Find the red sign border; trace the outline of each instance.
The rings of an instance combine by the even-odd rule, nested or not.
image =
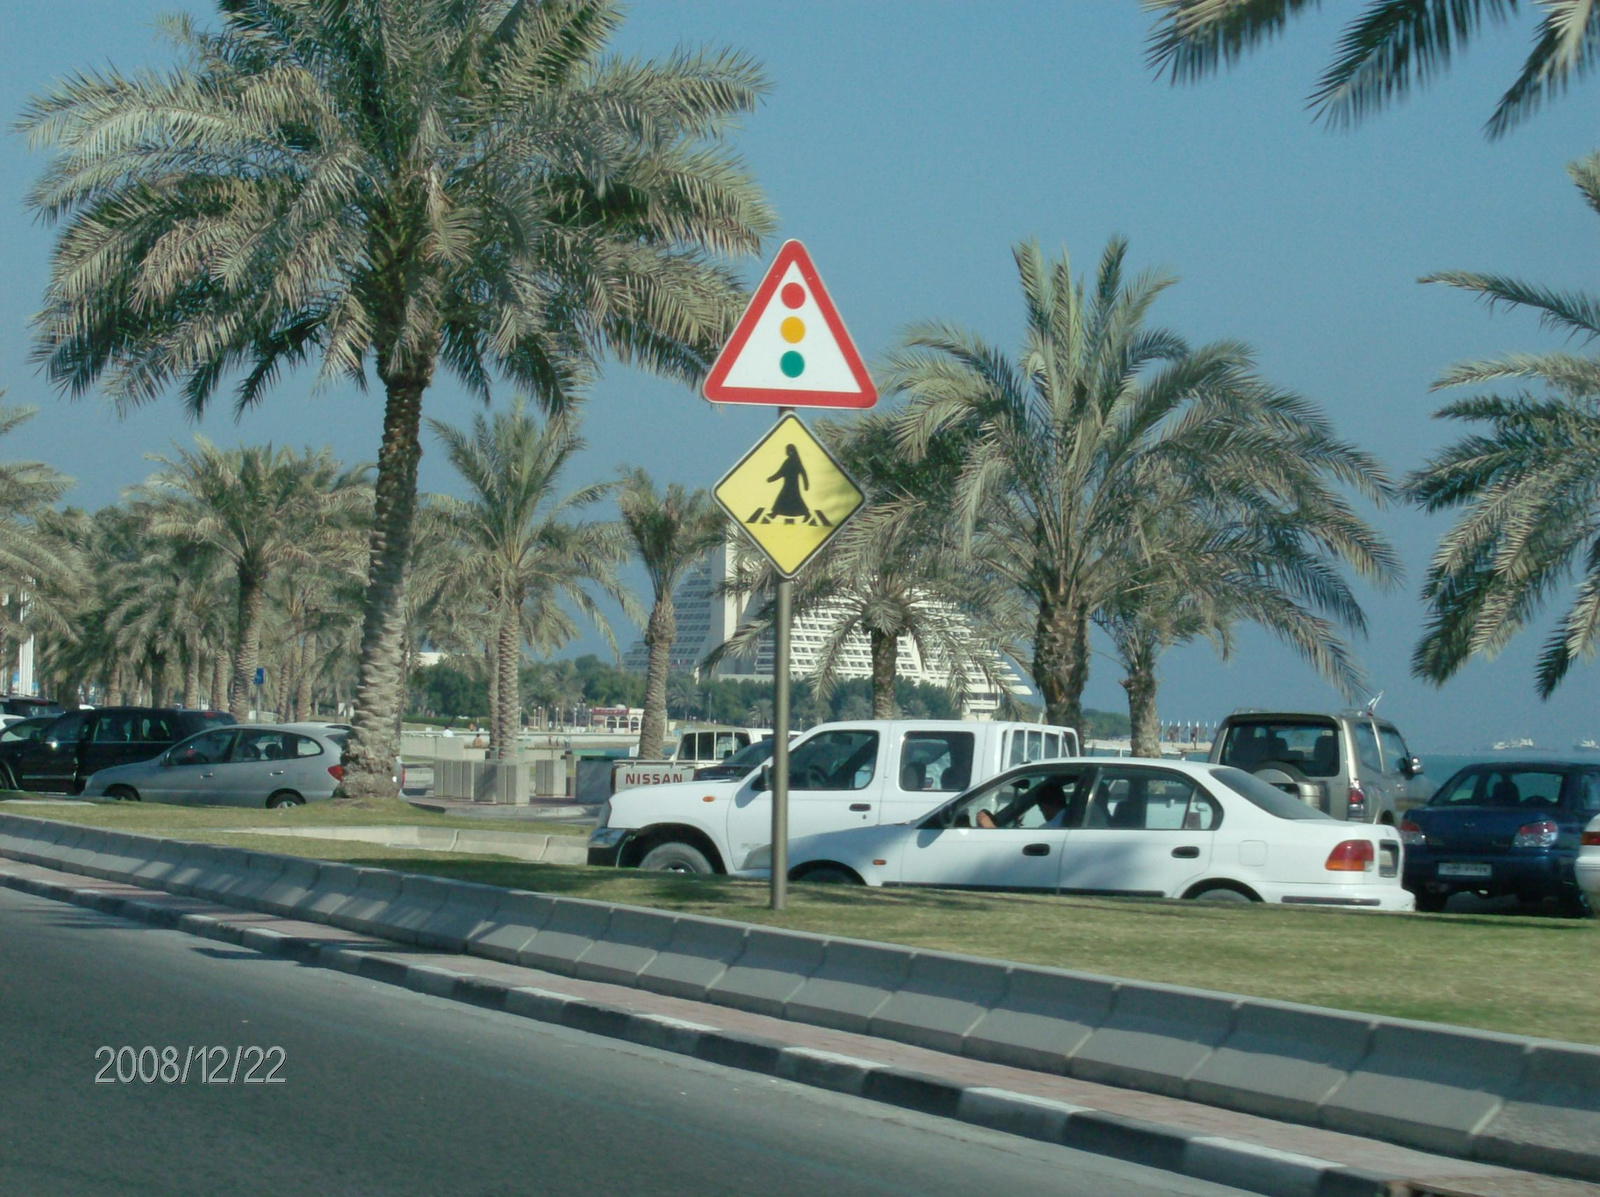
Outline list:
[[[872,408],[878,400],[876,389],[803,244],[793,238],[783,244],[711,368],[702,387],[703,398],[715,403],[860,409]],[[744,348],[754,328],[771,301],[779,283],[789,266],[796,263],[858,387],[858,392],[727,386],[726,378]]]

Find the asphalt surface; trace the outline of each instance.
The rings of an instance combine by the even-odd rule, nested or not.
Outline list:
[[[0,889],[0,1193],[24,1195],[245,1194],[684,1194],[753,1197],[945,1194],[1224,1195],[1231,1189],[494,1013]],[[251,1070],[284,1083],[244,1083]]]

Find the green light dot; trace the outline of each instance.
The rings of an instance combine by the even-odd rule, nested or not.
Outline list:
[[[792,378],[797,378],[803,373],[805,366],[804,358],[799,352],[789,351],[782,355],[780,362],[780,367],[785,376]]]

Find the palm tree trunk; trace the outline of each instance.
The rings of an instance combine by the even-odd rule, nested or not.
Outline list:
[[[499,675],[497,651],[498,631],[493,638],[486,638],[484,646],[488,708],[488,726],[492,734],[499,724]]]
[[[211,693],[209,697],[209,708],[219,710],[228,706],[227,682],[228,676],[227,654],[219,648],[212,661]]]
[[[297,686],[294,704],[294,717],[297,722],[311,718],[312,679],[313,663],[315,656],[315,634],[307,632],[300,649],[297,677]]]
[[[198,646],[190,642],[184,649],[184,675],[182,704],[185,709],[193,709],[198,706],[199,696],[200,652]]]
[[[660,759],[666,728],[667,688],[671,648],[676,635],[675,612],[671,595],[669,591],[657,595],[647,627],[645,638],[649,653],[638,756],[644,760]]]
[[[1081,738],[1085,735],[1082,711],[1082,695],[1089,677],[1088,614],[1071,603],[1041,602],[1036,627],[1033,667],[1035,681],[1045,702],[1045,721],[1050,724],[1073,728]]]
[[[875,628],[869,630],[873,715],[873,719],[890,719],[894,717],[898,654],[898,637]]]
[[[235,650],[233,668],[233,691],[229,709],[234,718],[242,722],[248,717],[254,677],[260,654],[260,631],[265,598],[264,580],[251,571],[241,568],[238,574],[238,597]]]
[[[163,707],[167,706],[166,667],[167,663],[165,654],[152,654],[150,661],[151,679],[151,705],[155,707]]]
[[[374,513],[353,725],[344,759],[345,773],[336,796],[357,801],[394,796],[393,761],[397,754],[396,713],[401,701],[401,637],[405,623],[404,592],[417,506],[417,474],[421,451],[419,431],[422,395],[431,381],[433,363],[431,353],[412,359],[407,368],[391,373],[384,369],[389,353],[380,349],[379,362],[387,394],[374,495]]]
[[[1131,755],[1136,757],[1160,758],[1160,731],[1156,707],[1157,684],[1153,669],[1142,663],[1129,669],[1128,675],[1120,682],[1127,692],[1131,729]]]
[[[498,757],[515,758],[518,754],[519,681],[517,671],[521,630],[517,607],[502,614],[497,636],[497,673],[495,722],[492,726],[493,747]]]
[[[125,705],[125,699],[123,675],[123,668],[120,662],[113,666],[108,685],[109,706]]]
[[[410,703],[409,680],[413,668],[414,656],[411,630],[408,622],[402,633],[400,680],[400,691],[401,697],[395,712],[395,732],[397,745],[403,741],[403,725],[404,715]]]

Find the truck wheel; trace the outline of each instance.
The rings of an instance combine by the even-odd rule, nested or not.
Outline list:
[[[643,857],[638,867],[646,871],[661,871],[692,875],[710,875],[715,872],[709,861],[703,853],[687,843],[672,841],[657,845]]]

